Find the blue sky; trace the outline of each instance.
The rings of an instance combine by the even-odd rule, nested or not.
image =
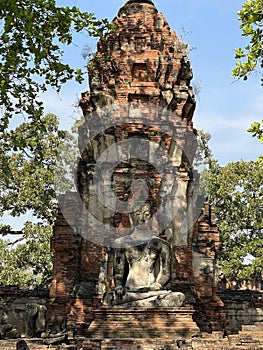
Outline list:
[[[247,42],[241,35],[237,13],[244,1],[238,0],[231,1],[227,0],[155,0],[154,2],[158,10],[163,13],[170,25],[171,29],[175,30],[179,36],[183,35],[185,40],[194,48],[190,55],[194,76],[192,83],[201,86],[201,91],[197,101],[197,106],[194,118],[194,124],[197,129],[202,129],[210,133],[212,137],[210,144],[215,158],[219,160],[222,165],[232,161],[256,159],[262,151],[262,146],[257,140],[252,138],[246,131],[252,121],[263,119],[262,89],[259,76],[251,76],[248,81],[235,81],[231,75],[231,71],[235,64],[234,53],[234,47],[244,46]],[[81,92],[88,89],[87,82],[80,86],[71,82],[64,87],[59,96],[53,91],[49,91],[44,97],[47,112],[52,112],[61,117],[61,123],[63,127],[69,127],[77,117],[79,112],[72,106],[76,104]],[[94,13],[98,18],[114,18],[119,8],[124,2],[120,0],[102,1],[79,0],[71,1],[60,0],[59,5],[77,6],[83,10]],[[65,51],[65,59],[76,67],[84,67],[86,63],[83,59],[81,53],[86,44],[96,51],[96,44],[94,40],[83,35],[76,37],[75,44]]]

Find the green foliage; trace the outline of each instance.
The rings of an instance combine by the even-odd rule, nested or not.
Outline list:
[[[258,66],[262,77],[261,69],[263,68],[263,4],[262,0],[246,0],[242,8],[238,13],[240,23],[240,27],[242,31],[242,36],[249,38],[249,44],[244,48],[235,48],[236,67],[232,71],[232,76],[246,80],[247,80],[251,72],[256,71]],[[254,138],[255,136],[261,141],[263,141],[262,131],[263,133],[263,122],[253,122],[248,130]],[[259,164],[263,165],[263,156],[260,156],[258,160]],[[261,85],[263,85],[263,76],[261,79]]]
[[[56,0],[2,0],[0,7],[0,25],[1,29],[0,38],[0,103],[2,107],[0,125],[0,132],[7,128],[10,120],[16,114],[22,113],[29,116],[32,120],[39,121],[43,112],[43,103],[38,97],[39,93],[45,91],[49,85],[59,91],[62,84],[74,78],[79,82],[83,82],[83,74],[81,70],[71,68],[68,64],[63,62],[63,45],[72,45],[74,32],[85,32],[89,35],[96,36],[101,36],[104,32],[112,29],[112,25],[105,19],[98,21],[93,14],[81,11],[76,7],[56,7]]]
[[[248,278],[263,270],[263,242],[262,238],[263,230],[263,177],[262,166],[257,162],[250,161],[250,162],[239,161],[239,162],[230,163],[224,167],[220,167],[216,162],[209,172],[209,194],[210,200],[215,206],[218,225],[223,245],[221,262],[225,275],[233,277],[244,278]],[[247,258],[252,256],[251,262]]]
[[[253,122],[248,130],[248,132],[252,134],[252,137],[257,137],[262,143],[263,141],[263,120],[260,122]]]
[[[0,158],[0,191],[1,195],[0,204],[0,213],[8,211],[13,217],[25,213],[31,209],[36,217],[52,222],[54,217],[54,212],[52,206],[55,205],[54,178],[53,170],[55,165],[59,150],[59,146],[62,140],[69,141],[70,137],[68,132],[59,130],[58,118],[54,114],[49,114],[40,119],[40,124],[34,121],[23,123],[13,130],[3,132],[0,142],[1,155]]]
[[[209,146],[210,135],[201,130],[198,130],[197,137],[199,148],[199,158],[204,160],[208,167],[201,172],[201,186],[205,189],[209,196],[209,200],[215,207],[216,217],[222,243],[221,263],[224,274],[233,278],[242,279],[248,279],[256,276],[263,272],[263,242],[262,238],[263,230],[263,174],[262,170],[263,162],[259,160],[247,162],[242,161],[230,163],[223,167],[214,159]],[[256,123],[256,129],[253,131],[258,131]]]
[[[257,139],[261,142],[263,142],[263,120],[260,122],[254,122],[249,126],[251,127],[247,130],[252,136],[253,137],[257,137]],[[263,155],[260,155],[257,161],[260,166],[263,167]]]
[[[28,285],[33,286],[48,283],[51,275],[52,261],[49,242],[52,230],[52,227],[39,224],[27,223],[26,224],[23,231],[23,236],[15,242],[11,242],[6,240],[0,239],[0,285]]]
[[[240,27],[242,31],[242,35],[249,38],[249,44],[244,48],[236,48],[235,50],[236,54],[235,58],[237,59],[236,66],[233,70],[232,73],[233,76],[246,80],[251,72],[255,70],[258,65],[261,69],[263,66],[263,54],[262,56],[263,48],[263,32],[262,28],[263,20],[263,5],[262,0],[246,0],[242,8],[238,13],[240,22],[241,22]],[[262,79],[262,85],[263,83],[263,77]]]
[[[54,185],[57,176],[59,176],[59,190],[63,191],[69,189],[74,185],[72,173],[76,169],[68,168],[68,164],[75,164],[73,160],[77,161],[77,149],[74,136],[66,131],[59,130],[58,118],[52,114],[48,114],[40,119],[40,123],[33,121],[21,124],[15,129],[3,132],[0,142],[0,217],[5,213],[15,217],[27,213],[30,209],[38,221],[37,223],[26,223],[22,231],[22,235],[17,244],[7,243],[1,239],[0,274],[0,284],[37,284],[46,282],[51,272],[51,258],[49,246],[49,240],[57,208],[56,189]],[[13,231],[9,225],[0,225],[0,234],[4,236]],[[67,159],[67,163],[58,162],[58,158]],[[66,175],[71,173],[71,177]]]

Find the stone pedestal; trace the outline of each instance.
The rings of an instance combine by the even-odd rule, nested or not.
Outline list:
[[[94,319],[87,331],[87,337],[94,339],[125,339],[146,338],[151,339],[155,338],[183,340],[191,338],[200,334],[200,330],[192,318],[194,312],[195,311],[187,308],[182,307],[178,308],[146,308],[134,309],[102,308],[94,311]]]

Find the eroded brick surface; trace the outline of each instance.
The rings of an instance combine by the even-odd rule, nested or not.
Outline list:
[[[191,86],[192,72],[184,44],[180,42],[175,32],[171,31],[167,22],[150,0],[139,1],[129,0],[119,11],[114,21],[117,25],[116,31],[108,34],[99,41],[97,53],[88,65],[90,90],[82,94],[80,102],[86,121],[79,131],[79,146],[82,154],[78,167],[77,181],[79,193],[67,193],[60,198],[60,212],[57,218],[51,243],[54,260],[53,274],[46,314],[47,327],[42,337],[49,345],[48,349],[77,350],[180,349],[262,349],[262,304],[261,299],[238,302],[222,291],[218,295],[218,282],[217,261],[221,247],[218,231],[215,224],[213,208],[206,202],[202,201],[191,209],[193,204],[192,189],[194,179],[198,180],[198,175],[193,171],[192,161],[196,148],[195,132],[193,122],[195,99]],[[162,185],[164,173],[168,182],[175,179],[181,195],[177,191],[171,199],[179,206],[175,217],[161,230],[160,220],[154,220],[152,227],[159,237],[169,242],[172,251],[171,268],[171,278],[166,288],[174,292],[183,292],[186,297],[185,305],[178,308],[110,308],[102,305],[103,293],[114,290],[113,257],[109,244],[102,245],[103,239],[108,243],[112,241],[100,230],[93,229],[87,215],[87,211],[92,213],[103,225],[118,228],[115,239],[121,235],[121,230],[132,226],[129,213],[115,208],[107,209],[96,192],[94,181],[95,164],[105,151],[114,145],[137,139],[145,139],[149,145],[147,149],[142,147],[140,157],[116,163],[110,181],[102,176],[101,185],[103,189],[113,189],[116,196],[124,202],[130,201],[132,194],[129,184],[138,179],[144,179],[149,189],[146,200],[150,205],[151,215],[161,215]],[[88,123],[95,115],[100,122],[105,121],[105,109],[110,122],[101,132],[90,137],[98,125]],[[154,161],[156,152],[161,149],[163,153],[160,159],[169,158],[169,171],[160,170]],[[40,345],[39,340],[28,340],[28,349],[46,349],[47,345]],[[0,342],[3,349],[16,349],[16,340]],[[101,167],[108,165],[111,159],[105,159]],[[135,124],[135,114],[139,111],[140,115]],[[190,219],[191,215],[195,218],[193,225]],[[148,123],[141,122],[147,118]]]
[[[94,166],[105,150],[113,145],[136,137],[148,140],[150,146],[146,158],[149,162],[138,159],[129,160],[129,167],[121,162],[116,166],[112,175],[116,197],[129,200],[128,183],[139,178],[148,181],[149,193],[147,200],[151,205],[152,214],[158,213],[162,198],[160,193],[163,173],[149,161],[158,148],[162,147],[165,156],[170,158],[171,179],[175,177],[180,188],[180,197],[174,199],[180,209],[172,222],[160,233],[160,237],[170,242],[172,249],[172,277],[167,288],[185,293],[187,303],[194,311],[194,319],[201,330],[210,331],[223,329],[225,321],[221,300],[217,295],[216,262],[220,246],[218,231],[214,222],[212,209],[208,203],[203,204],[203,209],[199,208],[201,215],[193,228],[191,222],[183,233],[181,227],[191,205],[192,166],[191,161],[196,149],[195,133],[192,120],[195,107],[195,98],[190,84],[192,72],[184,44],[180,42],[175,32],[171,30],[166,20],[150,1],[128,1],[119,11],[118,15],[114,21],[117,25],[117,29],[100,40],[97,52],[88,65],[90,90],[83,94],[80,102],[86,121],[79,131],[79,144],[82,151],[82,158],[79,163],[78,174],[79,191],[83,202],[83,209],[79,208],[81,213],[88,209],[103,223],[120,228],[131,227],[128,213],[107,210],[102,206],[93,189]],[[56,225],[52,246],[55,256],[55,266],[51,291],[51,306],[48,312],[51,321],[53,313],[61,312],[60,298],[64,299],[65,307],[63,313],[67,327],[83,337],[94,317],[92,310],[99,305],[104,292],[114,289],[112,256],[107,249],[93,242],[100,233],[90,229],[89,223],[80,223],[80,236],[76,235],[73,230],[58,221]],[[90,140],[91,127],[87,121],[95,114],[102,120],[104,108],[109,108],[112,127],[106,128],[94,139]],[[129,123],[130,109],[139,107],[142,116],[147,114],[150,123]],[[60,239],[63,235],[68,243],[60,245]],[[64,254],[67,244],[72,248],[69,254]],[[105,275],[101,276],[102,265],[106,271]],[[112,113],[111,105],[117,106]],[[81,291],[74,295],[74,289]],[[160,228],[156,222],[156,232]],[[79,237],[85,234],[86,240]],[[103,187],[109,186],[105,181]]]

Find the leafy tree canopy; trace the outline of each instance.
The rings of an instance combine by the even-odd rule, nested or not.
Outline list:
[[[262,238],[263,232],[263,174],[261,164],[257,161],[244,162],[244,161],[230,163],[223,167],[216,163],[210,168],[209,173],[208,189],[210,201],[215,205],[217,221],[223,245],[222,251],[221,262],[225,275],[240,278],[249,278],[263,271],[263,242]]]
[[[28,210],[32,210],[35,216],[52,223],[54,212],[51,205],[55,205],[54,173],[54,169],[60,148],[59,147],[62,141],[65,143],[70,142],[71,138],[70,132],[59,130],[59,123],[57,117],[51,113],[41,118],[41,124],[33,121],[23,123],[16,128],[2,133],[2,138],[0,141],[0,191],[1,195],[0,204],[0,213],[7,211],[13,216],[24,214]]]
[[[16,114],[22,113],[34,120],[39,120],[43,112],[43,104],[38,96],[40,92],[45,92],[48,85],[59,91],[62,84],[74,78],[80,83],[83,79],[81,69],[73,69],[68,64],[63,62],[63,45],[72,45],[74,32],[85,32],[89,35],[96,36],[101,36],[104,32],[113,29],[112,25],[105,19],[98,21],[93,14],[81,11],[76,7],[56,7],[56,0],[2,0],[0,6],[0,27],[1,31],[0,38],[0,101],[1,109],[0,132],[7,128],[10,120]]]
[[[208,167],[201,172],[201,185],[205,190],[208,195],[209,202],[215,206],[216,218],[222,244],[222,249],[220,261],[224,274],[229,277],[236,279],[248,279],[260,276],[263,271],[263,242],[262,238],[263,232],[263,178],[262,165],[260,161],[252,161],[248,162],[242,161],[232,162],[223,167],[213,157],[212,152],[209,146],[210,134],[198,129],[197,135],[199,156]]]
[[[249,74],[253,71],[258,67],[263,68],[263,54],[262,56],[263,48],[263,5],[262,0],[246,0],[242,8],[238,13],[240,22],[241,22],[240,27],[242,31],[242,35],[249,38],[249,44],[244,48],[239,48],[235,49],[236,53],[236,60],[237,58],[236,66],[232,72],[233,76],[247,80]],[[263,83],[263,77],[262,79],[262,85]]]
[[[262,76],[261,80],[261,84],[263,87],[263,78],[262,74],[263,62],[263,4],[262,0],[246,0],[242,8],[238,13],[240,23],[240,27],[242,31],[242,36],[249,38],[249,44],[243,48],[235,48],[236,67],[233,69],[232,74],[235,77],[247,80],[251,72],[257,71]],[[263,121],[260,122],[253,122],[248,130],[254,137],[256,136],[261,141],[263,141]],[[259,160],[263,165],[263,156],[260,156]]]
[[[52,231],[52,226],[38,223],[31,223],[27,222],[23,230],[23,236],[15,241],[12,241],[0,239],[0,259],[1,263],[0,268],[0,285],[25,285],[34,286],[48,283],[50,279],[52,266],[52,258],[50,250],[50,238]]]
[[[76,170],[72,166],[69,170],[69,164],[75,164],[78,158],[77,146],[74,134],[66,131],[59,130],[58,118],[52,114],[48,114],[40,119],[40,123],[33,121],[23,123],[12,130],[3,132],[0,142],[0,217],[5,213],[15,217],[26,213],[29,209],[34,215],[37,222],[33,223],[26,222],[18,239],[14,243],[5,239],[0,240],[1,249],[0,258],[0,284],[38,284],[46,282],[51,272],[51,255],[49,245],[49,241],[52,230],[52,226],[56,213],[57,204],[56,193],[71,189],[73,185],[73,175],[67,176]],[[1,224],[0,233],[3,236],[13,232],[12,226]],[[59,177],[59,188],[54,186],[57,177]],[[68,163],[58,162],[59,159],[66,159]]]

